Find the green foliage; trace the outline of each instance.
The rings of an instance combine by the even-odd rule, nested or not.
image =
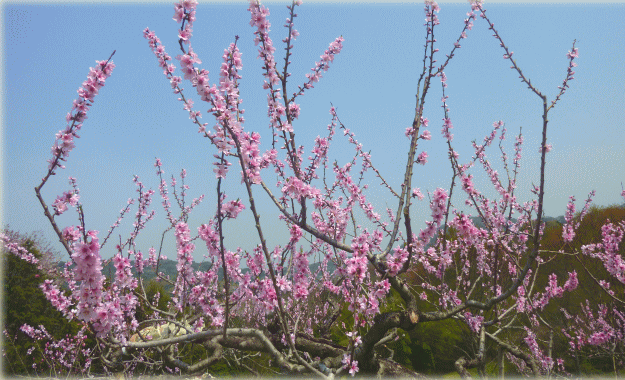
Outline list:
[[[411,354],[410,359],[414,370],[421,373],[431,373],[435,371],[436,365],[435,359],[432,350],[427,342],[422,342],[424,343],[418,345],[414,345],[414,349],[411,350]]]
[[[354,320],[353,313],[348,310],[348,304],[344,304],[342,308],[342,312],[335,322],[330,330],[330,337],[333,342],[340,345],[347,347],[349,343],[349,338],[345,336],[345,331],[352,331]]]
[[[419,352],[420,346],[415,345],[411,340],[410,336],[401,330],[398,330],[398,339],[394,341],[384,344],[378,348],[378,354],[382,357],[390,357],[398,363],[408,368],[414,368],[414,359],[413,352]]]
[[[416,371],[422,371],[429,374],[442,374],[455,371],[454,363],[459,357],[464,356],[466,352],[470,350],[463,333],[467,328],[461,322],[449,319],[432,323],[421,323],[413,330],[409,334],[414,346],[411,360],[413,367]]]

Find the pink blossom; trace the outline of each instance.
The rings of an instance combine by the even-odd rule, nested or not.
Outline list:
[[[394,277],[403,267],[409,255],[407,250],[399,247],[394,249],[394,256],[389,257],[386,264],[389,269],[389,274]]]
[[[53,202],[52,206],[55,210],[55,215],[62,215],[66,210],[67,212],[67,206],[65,202],[62,198],[58,198]]]
[[[551,151],[552,149],[552,145],[550,144],[545,144],[544,147],[544,151],[547,153]],[[540,147],[539,149],[539,153],[542,153],[543,151],[543,147]]]
[[[349,368],[349,372],[352,377],[359,371],[358,365],[357,367],[358,362],[352,359],[350,355],[345,354],[342,360],[343,367],[345,368]]]
[[[349,372],[352,377],[359,371],[358,365],[358,361],[352,360],[352,361],[349,367]]]
[[[63,229],[63,239],[68,242],[72,242],[78,241],[79,238],[80,240],[80,229],[73,226],[68,226]]]
[[[217,167],[213,170],[216,174],[217,179],[218,178],[226,178],[226,175],[229,169],[228,167],[232,164],[226,161],[223,163],[214,163]]]
[[[564,290],[571,291],[577,288],[578,284],[577,274],[576,271],[572,271],[574,272],[569,272],[569,277],[565,283],[563,287]]]
[[[241,211],[245,209],[245,205],[239,200],[235,200],[237,201],[231,201],[226,203],[222,205],[222,214],[226,216],[227,218],[231,219],[235,219]]]
[[[453,125],[450,119],[445,117],[443,126],[441,132],[446,139],[450,142],[453,140],[453,134],[450,133],[450,131],[453,127]]]
[[[565,214],[565,224],[563,227],[562,235],[565,242],[571,242],[575,236],[575,230],[576,226],[573,225],[572,221],[575,211],[575,206],[573,202],[575,201],[575,197],[571,196],[570,201],[567,205],[567,210]],[[579,224],[577,222],[577,227]]]
[[[289,106],[289,112],[290,116],[294,119],[296,119],[299,117],[300,111],[300,107],[298,104],[294,103],[290,103]]]
[[[427,162],[428,155],[427,152],[423,151],[418,155],[418,157],[416,161],[418,164],[425,165]]]
[[[348,259],[345,263],[347,267],[346,269],[349,276],[355,280],[362,282],[367,274],[367,258],[363,255],[359,255]]]
[[[573,50],[568,52],[567,54],[567,58],[572,59],[579,57],[578,48],[574,48]]]
[[[413,197],[417,197],[419,200],[423,200],[424,199],[424,195],[422,193],[419,188],[415,188],[413,191]]]

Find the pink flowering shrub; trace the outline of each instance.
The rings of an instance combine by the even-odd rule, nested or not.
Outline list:
[[[93,341],[88,342],[83,326],[74,321],[68,321],[56,310],[69,307],[69,299],[64,290],[58,287],[62,282],[59,275],[58,258],[37,232],[27,236],[8,230],[3,230],[0,235],[4,277],[2,310],[4,323],[2,352],[3,360],[3,373],[13,375],[62,376],[66,374],[87,373],[91,366],[91,349]]]
[[[418,84],[414,121],[403,133],[410,141],[403,182],[395,185],[385,179],[354,133],[341,122],[336,108],[331,107],[326,137],[316,137],[308,160],[304,160],[305,146],[296,144],[301,99],[334,63],[346,42],[341,36],[333,40],[291,95],[287,91],[291,51],[299,34],[295,28],[297,0],[287,6],[285,58],[276,59],[268,9],[256,1],[249,2],[250,21],[262,66],[272,141],[264,142],[258,132],[247,129],[238,86],[243,62],[237,44],[239,37],[225,49],[216,82],[212,82],[191,44],[197,9],[196,0],[182,0],[175,4],[174,20],[181,25],[178,34],[181,53],[173,60],[153,30],[142,31],[168,83],[202,136],[213,146],[214,212],[201,226],[189,226],[188,216],[204,197],[185,203],[185,170],[181,174],[181,185],[172,176],[171,187],[181,212],[174,212],[160,159],[155,164],[164,213],[176,240],[177,278],[169,279],[158,272],[161,255],[155,247],[139,248],[135,240],[155,214],[150,208],[154,191],[145,189],[136,176],[137,198],[130,199],[106,237],[85,227],[76,179],[70,178],[71,190],[58,197],[49,208],[39,191],[67,158],[91,104],[115,66],[111,60],[97,61],[67,117],[68,127],[57,134],[47,174],[35,191],[45,213],[73,261],[63,274],[70,296],[65,296],[51,283],[43,287],[48,298],[67,318],[80,320],[98,339],[99,358],[110,371],[132,371],[139,362],[154,372],[201,372],[229,356],[251,351],[265,353],[270,365],[283,373],[310,373],[323,377],[362,374],[413,376],[417,374],[379,353],[379,346],[398,338],[397,329],[409,331],[421,323],[453,319],[463,322],[478,344],[474,357],[459,357],[455,367],[463,377],[470,376],[467,369],[486,365],[486,341],[504,351],[521,369],[528,368],[535,376],[563,369],[562,364],[541,346],[537,333],[544,307],[579,287],[575,270],[563,278],[551,273],[546,284],[537,284],[537,273],[545,253],[539,244],[544,231],[545,162],[552,145],[547,144],[548,114],[569,87],[578,54],[575,42],[567,55],[568,67],[558,95],[551,102],[525,77],[479,1],[472,1],[462,30],[442,64],[437,63],[434,30],[439,28],[437,3],[425,1],[425,54]],[[473,142],[474,156],[462,159],[454,147],[453,122],[449,112],[445,69],[480,16],[504,51],[503,56],[531,92],[541,98],[543,122],[540,149],[540,172],[532,201],[520,202],[515,194],[523,144],[523,134],[515,136],[514,155],[510,162],[501,142],[508,136],[504,121],[497,120],[481,144]],[[423,112],[428,91],[439,81],[443,92],[441,133],[453,171],[450,187],[424,192],[413,186],[415,164],[427,165],[429,155],[422,145],[435,137]],[[625,264],[617,253],[623,237],[623,225],[605,224],[601,243],[583,247],[581,253],[603,262],[610,275],[622,282],[625,278]],[[110,235],[133,205],[137,206],[133,233],[114,248],[115,277],[108,283],[102,273],[101,252]],[[280,212],[279,220],[289,232],[289,240],[270,248],[265,239],[267,220],[261,219],[256,198],[263,192]],[[257,235],[257,245],[250,253],[225,241],[224,224],[246,212],[254,218],[254,227],[244,233]],[[133,278],[132,266],[140,273],[150,269],[174,288],[169,310],[159,310],[145,292],[142,278]],[[394,206],[380,213],[367,197],[366,176],[375,176],[388,191]],[[352,161],[342,164],[331,160],[329,153],[338,128],[354,150]],[[601,323],[603,317],[587,313],[599,326],[585,342],[598,345],[622,337]],[[426,199],[431,210],[423,230],[413,230],[411,206]],[[480,165],[498,195],[490,200],[475,184],[472,168]],[[54,218],[75,206],[82,224],[61,229]],[[572,196],[562,237],[571,242],[578,228]],[[196,244],[206,244],[210,268],[196,271],[192,266]],[[200,361],[186,361],[180,351],[189,343],[200,344],[207,350]],[[528,321],[521,344],[505,337],[517,318]],[[497,138],[506,177],[493,168],[487,156]],[[243,184],[247,199],[227,200],[226,180]],[[152,309],[152,319],[139,321],[134,317],[139,304]],[[192,97],[204,103],[215,124],[200,121],[203,117]],[[471,214],[453,209],[452,200],[462,197]],[[400,306],[388,303],[391,289],[400,297]],[[266,181],[271,173],[277,177],[275,194]],[[329,331],[341,333],[341,342],[331,341]],[[350,323],[339,326],[338,317],[347,315]],[[190,84],[194,91],[184,90],[183,83]],[[159,330],[158,337],[147,332]]]
[[[74,336],[69,335],[62,339],[58,340],[54,339],[43,326],[36,328],[26,325],[22,325],[21,330],[33,340],[46,342],[43,348],[44,355],[44,359],[51,368],[52,373],[59,375],[65,373],[88,373],[92,362],[91,349],[86,346],[87,335],[86,334],[86,325]],[[33,368],[38,367],[35,361]],[[29,349],[28,355],[33,352]]]

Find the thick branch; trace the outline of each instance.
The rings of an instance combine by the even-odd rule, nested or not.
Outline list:
[[[416,326],[419,321],[419,314],[414,310],[406,310],[399,312],[389,312],[377,315],[374,319],[374,323],[372,327],[362,339],[362,346],[356,350],[354,359],[358,361],[360,366],[364,369],[369,371],[375,371],[379,363],[375,360],[373,351],[377,343],[385,337],[388,331],[394,328],[400,328],[406,331],[410,331]]]

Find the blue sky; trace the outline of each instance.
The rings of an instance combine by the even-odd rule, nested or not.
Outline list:
[[[48,204],[69,187],[67,177],[77,177],[88,229],[98,230],[103,238],[129,197],[135,197],[134,174],[147,186],[158,191],[153,159],[161,158],[167,177],[186,169],[190,200],[204,193],[207,198],[190,217],[191,230],[208,221],[215,209],[215,181],[212,162],[213,149],[189,120],[141,33],[147,27],[155,31],[173,58],[179,53],[172,4],[97,5],[85,4],[29,4],[3,3],[3,67],[2,224],[20,232],[42,231],[55,248],[61,249],[32,190],[45,173],[55,133],[65,127],[65,116],[95,60],[106,60],[114,49],[116,69],[98,96],[66,165],[45,187],[43,193]],[[566,75],[567,54],[575,38],[580,55],[575,77],[560,103],[550,113],[548,142],[554,145],[548,156],[545,214],[553,216],[563,215],[569,195],[577,196],[579,208],[590,191],[597,190],[596,205],[620,204],[621,182],[625,182],[625,101],[623,61],[625,5],[610,4],[527,5],[486,3],[484,7],[526,76],[552,101]],[[341,35],[345,38],[343,51],[315,88],[300,99],[301,117],[295,126],[296,142],[310,152],[315,136],[325,135],[332,101],[341,119],[371,154],[375,165],[397,189],[402,178],[408,141],[404,134],[414,115],[416,85],[420,71],[424,39],[423,4],[328,4],[303,2],[294,26],[301,33],[294,45],[289,94],[297,88],[332,40]],[[481,141],[496,120],[504,120],[509,135],[505,145],[512,156],[513,137],[522,125],[525,139],[518,198],[529,200],[531,183],[538,183],[538,149],[541,130],[541,101],[519,81],[483,20],[478,19],[446,71],[455,147],[464,163],[472,156],[471,140]],[[263,80],[246,3],[199,5],[192,44],[213,84],[217,79],[223,51],[237,34],[243,61],[241,93],[246,114],[245,129],[261,132],[265,145],[270,141]],[[436,83],[425,106],[433,139],[420,145],[431,156],[427,165],[417,167],[412,185],[426,191],[449,187],[451,171],[441,132],[440,86]],[[441,62],[460,32],[469,7],[468,3],[442,4],[436,34]],[[250,212],[226,226],[227,248],[251,249],[256,243]],[[281,39],[285,36],[286,3],[268,3],[277,62],[283,63]],[[158,214],[139,242],[141,251],[158,245],[165,222],[158,192],[151,206]],[[261,206],[262,220],[270,245],[285,243],[286,229],[277,222],[277,214],[268,204]],[[378,186],[379,181],[369,175],[369,198],[383,215],[386,206],[396,209],[396,202]],[[338,133],[330,153],[341,165],[351,158],[353,150]],[[415,205],[413,220],[418,231],[428,214],[426,201]],[[493,189],[478,166],[473,170],[479,190],[493,195]],[[242,196],[237,176],[229,175],[227,189],[230,200]],[[187,81],[183,86],[204,115],[203,122],[214,123]],[[77,224],[76,214],[70,211],[58,219],[60,226]],[[127,217],[115,234],[125,237],[133,220]],[[170,233],[166,256],[176,258]],[[255,189],[258,202],[268,202],[259,187]],[[102,252],[105,258],[112,256],[113,243]],[[269,184],[274,177],[269,170],[262,175]],[[499,151],[492,149],[487,154],[495,162]],[[464,199],[457,196],[454,203],[461,207]]]

